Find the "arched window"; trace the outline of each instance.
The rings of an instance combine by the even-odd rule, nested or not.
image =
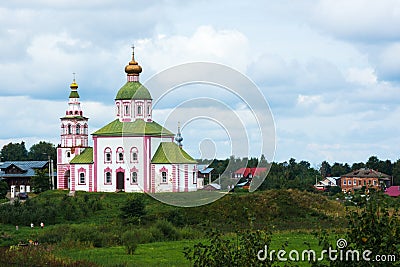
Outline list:
[[[136,147],[132,147],[131,150],[131,162],[133,163],[137,163],[138,161],[138,149]]]
[[[79,175],[79,184],[85,184],[85,173],[81,172]]]
[[[124,108],[125,106],[125,115],[129,115],[129,105],[125,105]]]
[[[111,148],[107,147],[104,151],[104,162],[107,163],[111,163],[112,161],[112,155]]]
[[[167,183],[167,172],[166,171],[162,171],[161,173],[162,179],[162,183]]]
[[[148,104],[147,109],[147,115],[150,115],[150,106]]]
[[[68,159],[71,155],[70,154],[70,152],[67,152],[66,156],[67,156]]]
[[[85,122],[84,127],[84,134],[88,134],[88,126]]]
[[[117,160],[116,158],[117,163],[123,163],[124,161],[124,152],[122,147],[118,147],[120,148],[117,148]]]
[[[117,116],[121,115],[120,114],[120,105],[121,104],[117,103]]]
[[[69,123],[67,129],[68,127],[68,134],[72,134],[72,128],[70,124]]]
[[[140,105],[138,105],[137,110],[138,115],[141,115],[142,113],[142,106]]]
[[[106,171],[108,172],[105,172],[105,183],[107,184],[111,184],[112,182],[111,172],[110,171]]]
[[[79,123],[76,127],[76,134],[80,134],[81,130],[80,132],[80,126]]]
[[[132,181],[131,182],[133,183],[137,183],[137,172],[133,172],[131,173]]]

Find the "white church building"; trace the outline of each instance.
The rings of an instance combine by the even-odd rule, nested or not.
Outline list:
[[[170,131],[163,127],[152,119],[152,98],[150,93],[139,81],[139,75],[142,71],[141,67],[135,60],[133,51],[132,59],[126,67],[127,81],[118,91],[115,98],[115,120],[91,134],[93,141],[93,147],[88,146],[88,118],[84,116],[80,103],[80,98],[77,90],[78,86],[74,78],[70,87],[71,91],[69,97],[68,107],[65,114],[61,119],[61,141],[57,149],[57,188],[73,191],[104,192],[148,192],[152,193],[163,192],[183,192],[196,191],[199,186],[197,176],[197,162],[181,148],[182,139],[179,127],[176,136]]]

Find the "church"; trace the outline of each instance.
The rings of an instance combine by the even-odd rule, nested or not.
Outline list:
[[[134,50],[131,60],[125,68],[127,76],[127,81],[116,94],[115,101],[115,119],[92,134],[93,146],[89,147],[88,138],[88,119],[81,108],[78,87],[75,78],[71,84],[68,105],[65,115],[61,119],[61,142],[57,148],[57,188],[73,191],[104,192],[147,192],[151,193],[166,192],[185,192],[196,191],[199,187],[197,175],[197,162],[187,153],[182,148],[182,138],[179,125],[176,135],[153,120],[152,115],[152,98],[150,92],[139,81],[139,76],[143,68],[135,61]]]

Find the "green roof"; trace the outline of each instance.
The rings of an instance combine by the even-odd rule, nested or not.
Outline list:
[[[143,86],[140,82],[127,82],[118,92],[115,100],[121,100],[142,99],[146,99],[150,100],[152,99],[150,93],[147,88]]]
[[[93,133],[92,135],[99,136],[134,136],[138,135],[140,136],[144,135],[159,136],[174,136],[174,134],[154,121],[152,122],[146,122],[142,120],[138,119],[133,122],[120,122],[118,118],[110,123]]]
[[[70,98],[79,98],[79,95],[77,91],[73,90],[71,90],[69,97]]]
[[[88,147],[79,155],[75,156],[70,162],[72,164],[86,164],[93,163],[93,149],[92,147]]]
[[[158,164],[180,163],[185,163],[194,164],[198,162],[195,160],[180,147],[175,143],[173,142],[161,142],[159,146],[152,159],[151,163]]]

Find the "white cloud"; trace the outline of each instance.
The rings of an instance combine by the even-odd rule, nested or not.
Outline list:
[[[347,81],[362,85],[373,85],[377,83],[377,77],[374,70],[371,68],[366,68],[362,69],[356,68],[350,68],[347,73],[346,81],[347,79]]]
[[[243,33],[233,30],[217,30],[212,26],[200,26],[195,30],[191,36],[177,35],[159,35],[158,38],[149,38],[140,40],[136,43],[139,60],[153,71],[158,71],[179,64],[198,61],[207,61],[224,64],[232,67],[244,73],[249,63],[247,59],[249,51],[248,39]]]

